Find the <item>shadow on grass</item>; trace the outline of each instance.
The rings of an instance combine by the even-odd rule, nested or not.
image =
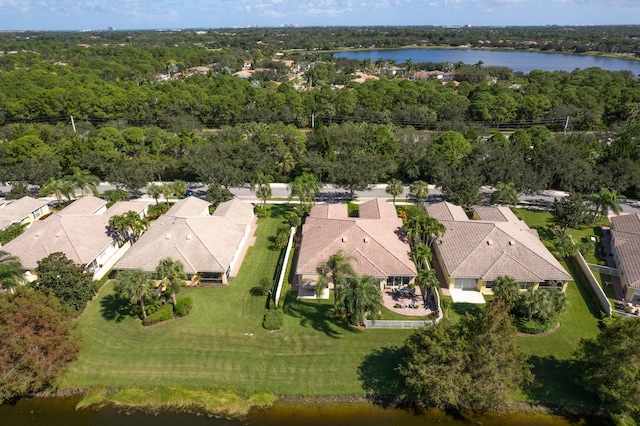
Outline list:
[[[109,294],[100,300],[101,314],[105,320],[120,322],[126,317],[132,316],[132,312],[130,304],[127,301],[120,298],[113,294]]]
[[[591,314],[596,318],[601,319],[603,314],[601,307],[597,299],[592,290],[588,287],[589,285],[586,280],[586,278],[577,263],[573,258],[566,258],[565,261],[571,275],[574,279],[577,287],[581,295],[588,307]]]
[[[578,423],[586,420],[588,424],[598,424],[604,419],[595,417],[597,409],[592,410],[593,419],[585,418],[584,407],[599,407],[599,402],[595,395],[582,389],[573,379],[580,376],[579,368],[569,360],[558,359],[552,356],[545,357],[531,356],[528,361],[532,367],[532,371],[535,376],[534,383],[522,390],[531,402],[546,406],[553,414],[560,415],[573,422]],[[572,410],[571,407],[582,407],[582,410]],[[572,411],[577,413],[571,415]]]
[[[484,305],[475,304],[467,303],[454,303],[451,309],[457,314],[461,316],[468,314],[475,316],[484,308]]]
[[[294,206],[287,204],[274,204],[270,206],[271,213],[269,217],[279,219],[283,219],[283,220],[287,218],[288,214],[294,210]]]
[[[402,349],[395,346],[376,349],[364,358],[363,362],[358,367],[358,377],[370,401],[375,404],[386,408],[392,406],[396,406],[401,402],[400,397],[404,392],[404,383],[401,375],[396,369],[401,357]]]
[[[333,318],[332,314],[333,306],[313,300],[298,300],[295,292],[288,292],[285,301],[284,313],[300,320],[300,324],[304,327],[311,327],[316,330],[323,332],[328,336],[334,338],[340,338],[344,331],[355,333],[360,332],[355,328],[350,326]]]
[[[532,226],[532,228],[536,229],[541,240],[554,241],[556,237],[556,235],[552,227],[554,225],[539,225],[535,226]],[[552,220],[551,223],[553,223]]]

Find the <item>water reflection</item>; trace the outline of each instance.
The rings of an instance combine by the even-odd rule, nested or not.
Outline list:
[[[218,419],[184,413],[169,413],[147,414],[137,412],[127,413],[108,407],[97,410],[88,409],[75,411],[76,398],[49,398],[41,399],[22,400],[14,405],[0,405],[0,424],[7,426],[43,425],[54,426],[116,425],[121,426],[197,426],[201,425],[228,426],[252,425],[259,426],[348,426],[365,425],[388,426],[401,425],[405,426],[437,424],[443,426],[482,425],[486,426],[519,425],[559,426],[601,424],[601,419],[595,422],[582,419],[571,419],[542,415],[521,415],[485,416],[469,419],[435,410],[417,413],[398,409],[387,409],[367,403],[279,403],[267,410],[253,412],[247,418],[240,420]]]

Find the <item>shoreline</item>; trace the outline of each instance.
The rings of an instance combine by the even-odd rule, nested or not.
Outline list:
[[[39,393],[24,399],[43,399],[64,398],[75,399],[75,411],[88,409],[95,410],[109,407],[128,414],[135,412],[156,415],[163,413],[172,414],[191,414],[233,420],[243,420],[253,413],[271,409],[276,406],[294,408],[312,407],[367,406],[426,414],[431,410],[443,411],[432,407],[423,407],[415,401],[402,401],[395,396],[329,395],[324,396],[259,394],[243,397],[234,392],[215,390],[175,388],[125,388],[121,389],[87,389],[83,390],[63,389]],[[509,401],[503,412],[471,413],[458,412],[460,416],[472,419],[477,415],[500,416],[508,415],[525,416],[545,416],[569,418],[574,417],[608,419],[608,414],[592,407],[578,406],[550,406],[523,401]],[[185,391],[189,393],[198,393],[205,392],[206,396],[216,395],[225,397],[226,404],[217,406],[205,406],[197,399],[189,400],[179,397],[166,399],[159,401],[153,397],[157,390],[165,391],[169,390],[183,396]],[[132,393],[151,397],[154,401],[142,402],[124,402],[110,397],[119,393],[129,397]],[[241,400],[233,399],[238,396]]]
[[[583,56],[590,56],[633,61],[640,62],[640,57],[602,52],[583,52],[581,53],[569,51],[546,50],[538,49],[521,49],[502,47],[483,47],[461,46],[439,45],[430,45],[426,46],[416,45],[409,45],[405,46],[388,47],[350,48],[347,47],[339,49],[307,51],[293,50],[285,50],[286,54],[306,53],[321,54],[330,54],[346,52],[383,51],[382,50],[394,51],[415,49],[430,50],[472,50],[483,51],[481,50],[512,52],[526,53],[528,52],[560,55]]]

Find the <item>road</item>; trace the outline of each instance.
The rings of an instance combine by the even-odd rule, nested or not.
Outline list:
[[[523,194],[518,197],[521,204],[528,204],[549,206],[553,204],[554,199],[567,196],[567,192],[546,190],[535,194]],[[349,193],[341,188],[337,188],[332,185],[324,185],[318,197],[318,202],[338,202],[349,198]],[[364,191],[359,191],[355,194],[360,201],[372,198],[392,198],[385,190],[387,184],[377,184]],[[249,201],[258,201],[255,193],[247,186],[230,188],[231,193],[241,199]],[[272,193],[272,198],[281,200],[289,197],[290,191],[287,184],[281,183],[271,183]],[[624,214],[640,213],[640,202],[629,200],[619,204]],[[207,187],[199,183],[191,183],[187,185],[196,195],[203,196]],[[441,197],[441,189],[429,184],[430,199],[437,199]],[[488,200],[493,190],[492,187],[482,186],[480,190],[482,200]],[[110,189],[115,189],[116,186],[107,182],[101,182],[98,186],[98,190],[101,194]],[[400,199],[411,198],[408,184],[405,185],[403,193],[396,198]],[[5,193],[11,191],[11,186],[3,183],[0,187],[0,193]],[[56,200],[52,197],[45,197],[49,199]],[[153,182],[157,184],[162,184],[162,182]],[[143,195],[143,199],[149,198]]]

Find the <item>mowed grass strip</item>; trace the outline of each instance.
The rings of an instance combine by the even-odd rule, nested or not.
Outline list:
[[[292,292],[285,295],[285,323],[281,330],[270,332],[261,327],[266,298],[251,295],[250,290],[264,276],[272,279],[280,252],[269,249],[269,239],[284,222],[282,213],[275,210],[272,217],[259,219],[256,243],[248,251],[239,274],[228,287],[207,287],[184,289],[181,295],[189,295],[194,301],[193,312],[187,317],[145,328],[127,313],[127,309],[114,296],[112,283],[107,284],[81,318],[79,324],[83,345],[77,360],[70,366],[61,383],[62,389],[108,388],[112,389],[181,387],[191,389],[218,389],[232,391],[246,397],[263,391],[281,395],[360,395],[364,393],[358,374],[358,368],[366,356],[376,349],[386,346],[401,345],[411,331],[405,330],[358,330],[336,322],[329,317],[333,301],[299,301]]]
[[[519,397],[530,402],[552,404],[558,406],[592,406],[596,403],[591,395],[576,391],[575,377],[581,373],[574,370],[571,361],[581,339],[595,337],[599,332],[600,309],[575,261],[571,260],[567,262],[561,261],[562,265],[576,280],[568,283],[567,294],[569,304],[567,310],[559,317],[560,328],[551,333],[539,336],[518,337],[517,342],[522,351],[528,356],[536,378],[535,383]],[[518,209],[518,212],[529,227],[538,229],[542,242],[552,250],[553,244],[552,220],[550,212]],[[579,230],[568,229],[567,234],[573,235],[574,239],[587,238],[593,235],[594,227],[586,226]]]

